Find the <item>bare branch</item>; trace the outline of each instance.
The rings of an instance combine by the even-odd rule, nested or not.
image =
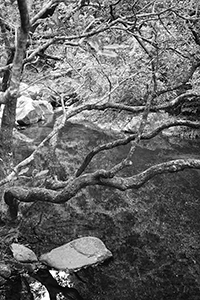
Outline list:
[[[198,61],[192,64],[192,65],[180,81],[180,83],[174,86],[158,91],[157,94],[158,96],[166,93],[169,92],[182,88],[192,77],[194,73],[200,66],[200,61]]]
[[[76,173],[76,177],[80,176],[85,170],[95,155],[102,151],[109,150],[119,146],[126,145],[132,141],[138,136],[135,132],[128,131],[131,135],[125,138],[120,139],[104,144],[100,145],[96,147],[90,152],[88,154],[79,168]],[[159,133],[165,129],[176,126],[186,126],[190,128],[196,129],[200,129],[200,123],[198,122],[194,122],[186,120],[173,120],[175,121],[170,121],[159,126],[152,131],[151,132],[143,133],[141,137],[141,140],[148,140],[153,138],[159,134]]]
[[[174,160],[158,164],[153,166],[138,174],[131,177],[125,178],[119,177],[115,177],[111,179],[107,178],[107,170],[105,173],[105,179],[100,179],[102,183],[103,184],[107,186],[116,188],[121,190],[124,191],[128,189],[138,189],[148,181],[157,175],[163,174],[166,173],[173,173],[181,171],[185,169],[200,169],[200,160],[196,159],[180,159],[178,160]],[[103,172],[101,176],[104,176]]]
[[[152,100],[153,99],[147,88],[146,96],[145,94],[146,102],[146,104],[142,115],[139,127],[137,131],[135,139],[128,154],[126,158],[124,159],[119,163],[114,166],[107,172],[107,176],[110,178],[112,178],[120,171],[126,167],[132,165],[132,161],[131,158],[136,148],[136,147],[139,143],[147,122],[148,115],[150,108]]]
[[[96,104],[85,104],[78,107],[74,107],[68,108],[68,110],[66,114],[64,119],[61,121],[60,126],[59,126],[54,130],[42,141],[38,147],[30,156],[13,168],[13,171],[6,177],[2,180],[0,182],[0,186],[1,186],[12,180],[16,175],[19,171],[22,168],[31,162],[34,158],[35,153],[41,149],[47,141],[51,139],[64,125],[66,120],[67,120],[76,115],[86,110],[101,110],[112,109],[123,110],[128,111],[132,113],[136,113],[143,112],[145,108],[145,106],[137,106],[133,107],[126,105],[114,103],[108,103],[98,104],[94,103]],[[150,108],[150,112],[156,112],[160,110],[165,110],[168,108],[177,107],[177,105],[184,102],[187,98],[187,97],[194,96],[199,96],[194,94],[188,93],[186,93],[179,96],[170,102],[166,105],[155,106]],[[99,101],[99,102],[104,100],[108,97],[107,93],[106,95],[102,97]],[[117,86],[112,89],[109,93],[109,94],[116,90]],[[2,101],[6,101],[5,99]],[[4,103],[6,102],[1,102]],[[83,172],[82,170],[81,173]]]
[[[138,189],[148,181],[157,175],[167,173],[173,173],[181,171],[185,169],[200,169],[200,160],[196,159],[177,159],[179,160],[174,160],[155,165],[138,174],[131,177],[120,177],[108,178],[109,171],[104,170],[100,170],[90,174],[86,174],[79,177],[70,179],[66,182],[62,182],[59,187],[63,187],[62,191],[58,192],[43,188],[32,188],[12,187],[5,191],[4,198],[5,202],[9,207],[10,214],[13,219],[17,217],[18,209],[18,202],[34,202],[39,201],[59,204],[64,203],[68,201],[73,197],[81,190],[88,186],[95,185],[101,185],[118,189],[122,191],[129,189]]]
[[[47,50],[48,47],[59,41],[65,41],[65,45],[74,46],[78,46],[81,44],[72,42],[70,41],[75,40],[93,36],[100,33],[110,29],[118,20],[116,20],[107,25],[102,28],[90,31],[79,35],[69,36],[55,36],[49,41],[48,41],[39,47],[34,50],[31,55],[24,60],[24,63],[30,62],[39,52]],[[2,72],[12,67],[14,65],[10,64],[0,68],[0,72]]]
[[[51,8],[55,6],[55,9],[59,3],[59,1],[57,0],[52,0],[44,6],[30,21],[32,27],[38,19],[43,18],[43,17],[47,11]]]
[[[168,12],[172,12],[175,7],[176,6],[172,6],[159,12],[146,13],[142,14],[138,14],[136,15],[138,19],[139,18],[145,18],[143,17],[147,18],[150,17],[159,16],[159,17],[163,14],[167,13]]]

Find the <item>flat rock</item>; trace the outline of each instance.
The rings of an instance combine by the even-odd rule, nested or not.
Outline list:
[[[35,254],[32,250],[25,246],[21,244],[16,243],[12,243],[10,247],[14,257],[17,261],[22,262],[34,262],[38,261],[38,260]]]
[[[76,271],[82,268],[84,268],[92,265],[96,265],[111,257],[112,253],[108,250],[103,242],[99,239],[95,237],[83,237],[74,240],[64,245],[54,249],[48,253],[41,255],[39,260],[43,263],[49,266],[59,270],[71,270]]]

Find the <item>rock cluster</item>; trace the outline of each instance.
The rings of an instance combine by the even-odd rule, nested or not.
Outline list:
[[[68,243],[56,248],[49,252],[41,255],[39,259],[40,262],[48,266],[57,270],[63,270],[76,271],[89,266],[94,265],[101,263],[112,256],[112,253],[109,251],[101,240],[95,237],[88,236],[76,239]],[[25,246],[21,244],[16,243],[12,243],[10,247],[14,257],[18,261],[24,263],[31,262],[33,263],[38,261],[36,254],[32,250]]]

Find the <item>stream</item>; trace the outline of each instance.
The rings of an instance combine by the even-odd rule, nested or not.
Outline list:
[[[31,245],[32,249],[39,255],[81,236],[95,236],[101,239],[113,254],[113,259],[93,268],[92,267],[79,271],[79,277],[83,279],[74,278],[74,284],[84,298],[90,300],[138,300],[185,299],[196,300],[200,298],[200,212],[200,170],[186,170],[175,174],[168,174],[157,176],[139,189],[122,192],[114,189],[103,187],[89,187],[83,190],[68,202],[62,205],[47,204],[42,202],[22,207],[24,218],[20,230],[21,234],[19,242]],[[56,151],[57,161],[54,171],[59,178],[67,177],[73,174],[80,165],[84,157],[94,146],[116,139],[115,133],[107,133],[92,125],[67,122],[59,134]],[[138,146],[132,158],[133,165],[120,173],[124,176],[130,176],[137,173],[154,164],[173,159],[184,158],[200,158],[200,140],[182,140],[180,143],[172,139],[160,135],[149,142],[144,142]],[[34,148],[52,130],[53,121],[46,125],[37,124],[19,131],[29,139],[28,143],[21,140],[16,141],[15,159],[17,163],[30,154]],[[127,144],[108,151],[104,151],[96,155],[88,167],[87,172],[93,171],[101,168],[109,168],[125,158],[131,146]],[[48,162],[54,159],[48,151],[48,147],[44,147],[43,152],[39,157],[36,164],[33,168],[48,168]]]

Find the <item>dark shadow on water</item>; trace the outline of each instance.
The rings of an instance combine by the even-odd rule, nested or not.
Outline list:
[[[85,299],[96,300],[169,300],[180,299],[197,300],[200,296],[200,213],[200,173],[196,170],[186,170],[176,174],[168,174],[157,176],[139,189],[123,192],[103,187],[90,187],[82,191],[75,197],[65,204],[61,205],[48,205],[41,202],[33,206],[21,227],[21,239],[23,243],[28,243],[34,251],[42,253],[78,237],[91,235],[101,238],[106,245],[113,253],[113,259],[104,265],[86,269],[79,272],[80,277],[88,284],[75,279],[75,285]],[[85,156],[93,147],[112,140],[114,136],[82,124],[74,124],[67,122],[65,128],[60,132],[56,151],[60,164],[73,175]],[[179,158],[199,158],[200,144],[197,140],[193,142],[189,141],[178,145],[174,144],[167,146],[161,137],[156,143],[160,147],[149,147],[141,145],[136,150],[133,156],[133,166],[120,173],[124,176],[130,176],[156,163]],[[99,153],[88,167],[87,172],[102,168],[109,168],[117,163],[127,155],[130,145]],[[26,135],[33,141],[31,146],[36,145],[52,130],[52,126],[41,126],[37,124],[22,131]],[[20,146],[16,149],[16,160],[32,152],[24,144],[24,148]],[[35,234],[32,229],[37,220],[41,220]],[[30,218],[30,213],[35,218]],[[43,215],[41,219],[41,210]]]

